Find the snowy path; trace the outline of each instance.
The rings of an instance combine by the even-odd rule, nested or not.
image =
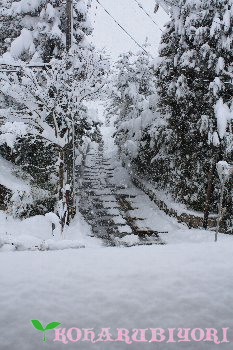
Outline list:
[[[93,233],[79,213],[66,232],[66,239],[76,240],[85,245],[87,249],[70,249],[55,251],[5,251],[0,254],[0,264],[2,268],[0,274],[0,322],[1,328],[0,349],[7,350],[51,350],[55,349],[108,350],[150,350],[154,349],[173,350],[212,350],[216,348],[227,350],[231,350],[233,342],[233,300],[232,295],[233,283],[232,274],[233,264],[232,253],[233,245],[232,236],[219,234],[219,243],[214,243],[214,232],[188,229],[163,213],[146,195],[132,184],[126,170],[121,167],[109,129],[105,128],[103,132],[104,143],[100,146],[93,143],[89,150],[83,175],[82,187],[85,191],[80,199],[80,208],[94,229]],[[52,321],[61,322],[61,328],[77,327],[81,329],[94,329],[97,336],[103,327],[108,328],[115,339],[117,328],[127,328],[131,336],[133,328],[145,329],[147,342],[135,342],[131,345],[123,342],[98,342],[94,344],[87,341],[70,342],[66,345],[60,342],[54,342],[54,330],[47,331],[47,341],[43,343],[43,334],[31,326],[31,319],[37,319],[45,325]],[[120,245],[128,245],[124,240],[128,238],[128,244],[133,244],[130,236],[126,229],[132,229],[128,217],[139,217],[144,220],[133,220],[141,228],[155,231],[166,230],[169,234],[160,234],[156,242],[167,241],[166,245],[157,244],[130,248],[101,247],[102,242],[109,243],[106,226],[98,227],[107,218],[118,221],[107,228],[124,237],[112,239],[111,244]],[[168,328],[188,328],[192,329],[197,328],[216,328],[222,340],[221,329],[229,326],[229,343],[198,342],[194,341],[180,343],[175,331],[175,343],[167,343],[168,335]],[[33,235],[46,239],[51,229],[49,225],[46,226],[42,216],[28,219],[22,222],[10,220],[7,227],[2,224],[1,229],[14,233],[17,227],[19,240],[22,234]],[[150,343],[150,328],[159,328],[165,329],[166,339],[163,343]],[[122,199],[131,205],[131,209],[120,206]],[[94,237],[107,235],[100,239]],[[4,219],[0,212],[0,221]]]
[[[102,239],[105,245],[117,246],[120,245],[126,246],[150,244],[165,244],[159,234],[172,230],[177,229],[179,225],[171,221],[171,219],[158,209],[156,205],[151,201],[147,195],[132,184],[127,173],[120,165],[116,158],[111,156],[109,158],[106,153],[109,148],[113,150],[115,146],[107,144],[111,138],[109,135],[105,142],[103,140],[100,144],[94,143],[90,144],[81,180],[78,187],[79,207],[82,214],[89,224],[91,225],[94,236]]]

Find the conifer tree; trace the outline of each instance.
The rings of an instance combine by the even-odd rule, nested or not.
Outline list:
[[[117,116],[115,123],[117,129],[116,134],[116,140],[123,160],[130,162],[136,162],[136,160],[139,156],[139,151],[142,146],[143,133],[149,122],[153,117],[152,113],[151,96],[155,93],[154,70],[150,55],[146,52],[147,42],[144,46],[145,51],[141,50],[135,55],[128,53],[120,56],[116,66],[116,79],[112,93],[111,100],[111,105],[108,111]]]
[[[161,177],[161,186],[166,187],[173,193],[176,198],[195,209],[203,211],[206,198],[206,190],[209,181],[212,183],[217,160],[223,160],[232,161],[232,93],[231,89],[232,79],[232,47],[233,35],[232,31],[233,17],[233,2],[229,0],[213,0],[203,1],[181,0],[178,6],[173,6],[172,18],[163,35],[160,51],[160,63],[158,67],[158,89],[160,110],[163,114],[167,124],[166,128],[162,132],[164,140],[157,156],[157,169],[163,168],[166,175]],[[215,178],[214,204],[211,209],[216,210],[218,193],[217,178]],[[231,211],[232,200],[228,192],[228,211]]]

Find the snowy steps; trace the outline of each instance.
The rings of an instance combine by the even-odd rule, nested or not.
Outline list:
[[[103,147],[101,143],[97,149],[90,149],[87,155],[86,163],[82,173],[82,178],[77,189],[77,194],[79,201],[79,205],[81,213],[92,228],[92,236],[102,239],[105,246],[123,246],[127,247],[139,245],[163,244],[159,236],[158,232],[154,231],[142,224],[145,219],[134,214],[134,210],[138,210],[138,208],[132,201],[137,198],[137,194],[128,193],[127,188],[113,184],[109,181],[114,177],[114,169],[109,160],[104,158],[103,153]]]

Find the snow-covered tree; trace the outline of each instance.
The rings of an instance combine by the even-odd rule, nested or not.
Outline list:
[[[173,10],[174,6],[178,6],[179,4],[179,0],[156,0],[155,3],[155,10],[154,10],[156,13],[160,5],[168,14],[172,12],[172,8]]]
[[[15,18],[10,20],[8,16],[3,15],[4,12],[11,6],[12,0],[0,0],[0,56],[6,52],[12,40],[13,39],[20,35],[20,27],[19,23],[21,18],[19,16]]]
[[[2,107],[1,115],[3,123],[25,123],[28,127],[27,135],[17,137],[13,149],[22,156],[18,157],[12,155],[12,148],[10,152],[13,160],[17,159],[30,174],[34,175],[34,179],[46,186],[45,181],[50,178],[41,170],[41,174],[36,174],[37,160],[33,157],[31,162],[27,162],[30,152],[24,152],[23,148],[30,144],[30,148],[38,150],[33,154],[40,157],[42,165],[49,163],[51,167],[53,190],[59,189],[60,199],[64,198],[67,189],[74,191],[74,174],[76,145],[81,147],[84,136],[91,136],[93,123],[89,117],[88,111],[84,104],[88,99],[97,97],[102,91],[106,81],[105,73],[108,69],[108,65],[102,53],[98,53],[95,49],[87,40],[86,36],[90,34],[92,30],[88,18],[89,1],[83,0],[73,0],[72,38],[70,51],[66,53],[67,25],[66,3],[59,0],[22,0],[14,2],[9,0],[4,2],[6,6],[1,8],[1,14],[5,21],[10,21],[17,17],[17,26],[19,34],[5,40],[7,50],[2,56],[0,62],[7,71],[1,73],[1,91]],[[2,144],[1,154],[7,152],[6,144]],[[47,187],[51,187],[48,180]]]
[[[0,13],[3,23],[1,37],[4,38],[6,51],[3,56],[4,61],[7,63],[23,61],[32,63],[39,62],[48,62],[53,58],[61,58],[64,52],[66,43],[66,9],[65,2],[61,0],[21,0],[17,1],[3,0],[3,4],[0,8]],[[84,44],[86,35],[91,35],[92,29],[87,14],[88,12],[89,2],[85,0],[73,0],[73,19],[72,44],[77,45]],[[5,30],[7,26],[12,29],[13,28],[14,35],[12,37],[11,30]]]
[[[160,109],[168,126],[163,131],[163,144],[156,155],[157,161],[156,166],[158,170],[164,169],[164,175],[159,179],[161,186],[166,187],[173,193],[175,197],[197,210],[203,210],[206,197],[206,191],[207,185],[210,196],[215,169],[215,165],[218,160],[225,160],[232,161],[233,144],[232,125],[232,113],[233,109],[231,88],[233,75],[232,67],[233,15],[233,0],[209,0],[203,1],[181,0],[178,5],[173,5],[170,21],[162,37],[160,52],[160,62],[158,68],[158,89]],[[216,209],[218,188],[216,187],[214,204],[211,209]],[[229,193],[228,198],[228,211],[233,202]]]
[[[143,140],[144,132],[154,117],[153,110],[154,112],[153,98],[155,93],[154,68],[150,55],[146,51],[142,50],[135,55],[129,52],[120,56],[116,66],[115,81],[111,96],[111,103],[108,109],[109,115],[115,115],[116,117],[115,123],[116,129],[116,141],[119,146],[119,150],[123,161],[129,163],[138,160],[140,148],[144,147],[145,140]],[[147,43],[143,46],[146,50],[148,44]]]
[[[44,149],[40,148],[42,158],[44,157],[46,162],[51,162],[55,170],[53,174],[53,180],[56,173],[59,178],[60,190],[61,196],[66,184],[74,185],[73,170],[74,166],[72,158],[75,144],[80,147],[82,143],[82,137],[92,129],[93,123],[88,118],[88,113],[82,103],[90,98],[97,98],[101,92],[106,82],[104,74],[108,66],[102,57],[88,48],[82,47],[77,54],[73,51],[73,56],[70,56],[69,62],[60,60],[53,61],[52,66],[48,69],[42,71],[37,69],[25,68],[14,74],[10,74],[2,73],[0,81],[0,92],[12,100],[11,107],[5,109],[2,118],[10,127],[13,122],[15,126],[19,123],[29,125],[27,143],[30,142],[32,148],[36,146],[37,150],[39,144],[44,145]],[[22,146],[25,142],[25,137],[17,143],[21,145],[20,152],[24,154],[19,157],[21,158],[25,157]],[[33,157],[32,172],[37,165],[38,160]],[[52,163],[49,154],[53,149],[53,158]],[[56,170],[55,163],[60,168]],[[7,127],[4,133],[8,133]],[[3,135],[1,140],[5,141]],[[44,170],[41,175],[44,177]],[[44,151],[49,147],[47,152]]]

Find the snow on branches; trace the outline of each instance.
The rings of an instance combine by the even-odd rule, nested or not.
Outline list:
[[[77,113],[82,103],[90,98],[97,98],[101,93],[107,81],[105,75],[109,63],[102,56],[86,48],[81,48],[76,56],[75,52],[66,60],[53,60],[50,67],[42,69],[23,67],[16,73],[10,75],[4,72],[0,74],[0,91],[6,96],[14,101],[14,106],[12,106],[6,111],[5,116],[6,121],[19,121],[29,125],[42,137],[48,141],[60,147],[64,147],[69,142],[68,137],[68,132],[71,127],[73,115],[77,119]],[[72,112],[67,118],[67,111]]]
[[[65,3],[61,0],[22,0],[18,1],[6,0],[0,7],[1,16],[4,23],[0,38],[4,43],[4,51],[0,60],[1,67],[0,74],[0,97],[1,101],[0,120],[2,124],[0,132],[0,153],[13,162],[19,164],[32,175],[33,180],[53,192],[53,199],[43,206],[50,211],[54,209],[54,204],[67,191],[67,185],[74,192],[74,173],[76,148],[81,148],[85,138],[92,137],[96,124],[91,118],[85,103],[89,100],[99,98],[105,89],[108,78],[109,64],[103,52],[97,52],[87,39],[92,30],[88,17],[89,1],[85,0],[73,0],[72,38],[70,51],[66,53],[66,28],[67,20]],[[7,24],[11,26],[12,32],[5,31]],[[26,134],[21,134],[22,125],[25,126]]]
[[[115,120],[116,129],[116,140],[119,146],[121,154],[123,159],[128,158],[129,161],[137,158],[141,140],[144,131],[155,117],[154,112],[154,107],[155,103],[153,98],[155,94],[155,86],[154,67],[150,55],[143,51],[141,51],[134,55],[130,52],[126,54],[121,55],[116,65],[116,69],[115,78],[110,98],[110,105],[108,109],[108,118],[112,116]]]

